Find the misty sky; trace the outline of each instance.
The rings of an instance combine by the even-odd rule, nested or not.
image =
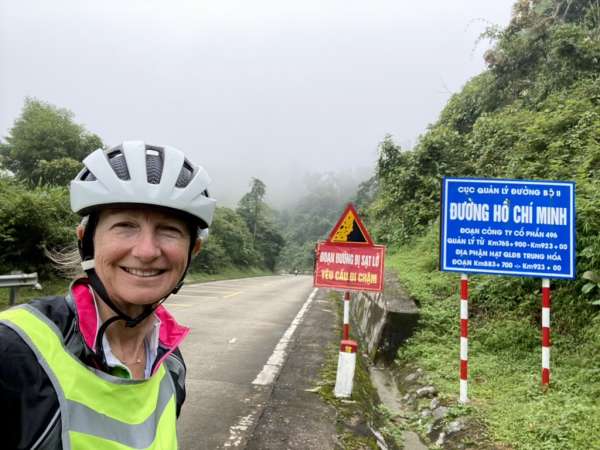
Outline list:
[[[269,200],[281,206],[303,188],[304,173],[334,171],[359,179],[371,175],[378,144],[387,133],[405,148],[414,144],[429,124],[435,121],[443,105],[468,79],[484,70],[482,55],[490,44],[476,40],[488,25],[507,26],[514,0],[162,0],[0,0],[0,136],[5,137],[29,95],[75,112],[75,120],[113,146],[126,139],[143,139],[150,143],[176,145],[207,169],[213,180],[211,193],[224,205],[233,205],[248,188],[250,176],[260,177],[267,185]]]

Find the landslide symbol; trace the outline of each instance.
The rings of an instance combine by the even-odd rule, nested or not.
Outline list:
[[[331,240],[333,242],[367,242],[367,240],[363,234],[352,212],[349,210],[345,217],[341,223],[338,229],[333,236]]]

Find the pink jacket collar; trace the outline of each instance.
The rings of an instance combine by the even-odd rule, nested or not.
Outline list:
[[[96,338],[99,327],[94,299],[90,288],[84,280],[74,282],[71,288],[71,292],[77,311],[80,331],[87,346],[94,351]],[[159,345],[167,349],[167,353],[161,358],[161,362],[176,348],[181,344],[190,331],[190,329],[177,323],[174,317],[161,305],[156,309],[154,313],[161,322],[159,333]],[[160,366],[157,363],[155,367]]]

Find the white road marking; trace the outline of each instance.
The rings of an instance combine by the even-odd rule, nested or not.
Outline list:
[[[224,447],[238,447],[242,442],[245,432],[252,426],[256,419],[258,414],[259,408],[258,408],[248,415],[241,418],[236,425],[230,427],[230,436],[227,442],[224,443]]]
[[[296,329],[302,322],[306,312],[312,302],[317,291],[316,287],[310,295],[282,337],[265,365],[261,371],[256,377],[252,383],[256,385],[268,385],[273,383],[284,363],[288,352],[286,350]]]

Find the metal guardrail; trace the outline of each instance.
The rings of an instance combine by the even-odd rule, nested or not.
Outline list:
[[[9,301],[9,305],[12,306],[16,303],[18,288],[30,286],[37,290],[42,288],[38,280],[37,273],[24,274],[22,273],[15,273],[17,274],[4,275],[0,275],[0,288],[10,288]]]

